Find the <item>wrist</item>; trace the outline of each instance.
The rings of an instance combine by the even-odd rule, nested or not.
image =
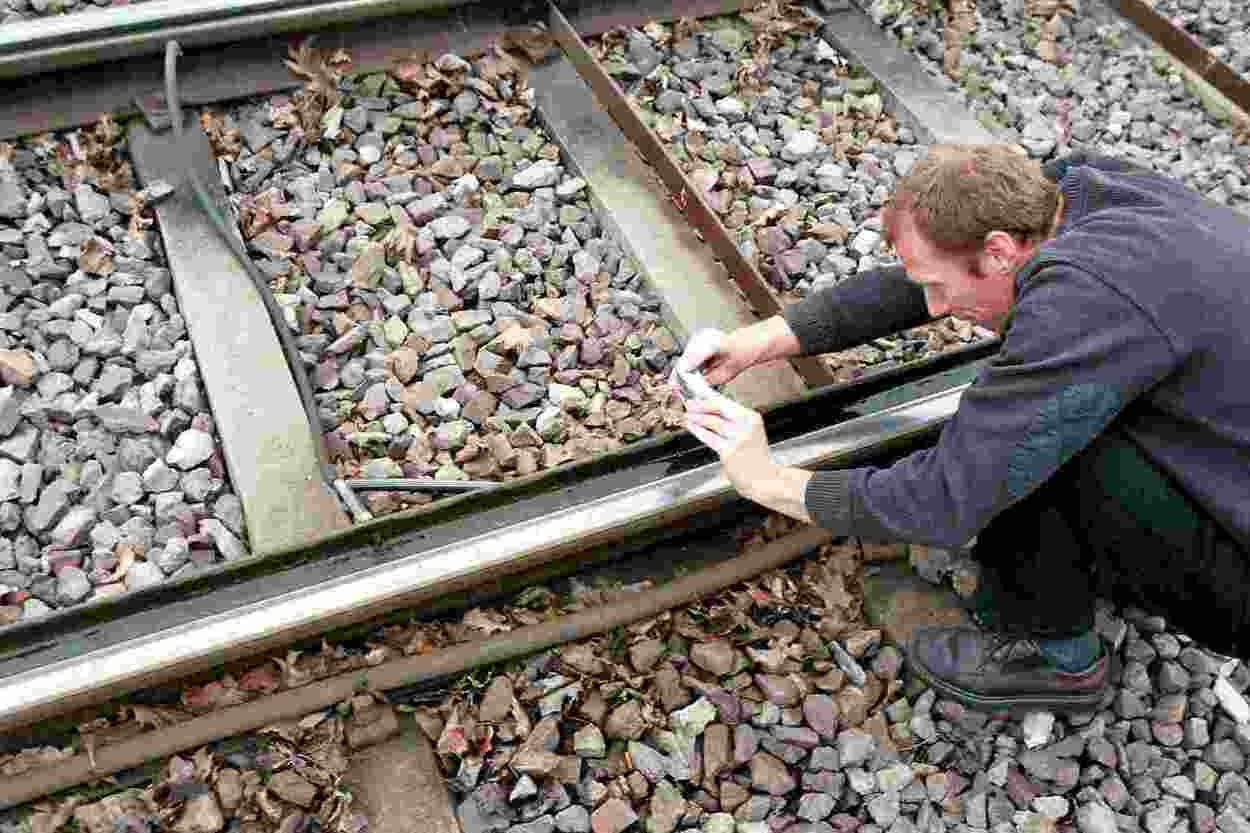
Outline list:
[[[748,349],[755,357],[755,363],[761,363],[778,359],[783,359],[798,353],[800,349],[798,339],[783,316],[777,315],[751,325],[739,331],[747,341]]]

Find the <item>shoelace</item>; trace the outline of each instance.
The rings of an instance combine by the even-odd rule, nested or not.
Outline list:
[[[991,647],[986,651],[977,667],[979,672],[992,662],[1010,662],[1016,655],[1016,650],[1021,647],[1025,649],[1020,656],[1038,655],[1041,647],[1035,638],[1003,632],[997,632],[992,635],[993,642]]]

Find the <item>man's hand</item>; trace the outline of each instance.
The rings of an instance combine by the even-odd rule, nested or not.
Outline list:
[[[811,519],[805,508],[805,491],[812,474],[800,469],[781,466],[772,461],[763,420],[760,414],[714,391],[710,397],[686,401],[687,428],[695,437],[718,453],[728,478],[741,495],[774,510],[810,523]]]
[[[679,361],[679,366],[685,370],[701,370],[709,384],[721,385],[729,382],[742,372],[756,364],[797,354],[799,350],[799,342],[782,316],[775,317],[727,333],[717,330],[701,330],[692,337]]]

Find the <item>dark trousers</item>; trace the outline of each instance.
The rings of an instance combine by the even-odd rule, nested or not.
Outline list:
[[[1247,600],[1250,595],[1250,554],[1158,469],[1125,433],[1113,427],[1057,472],[1046,484],[995,518],[979,536],[972,555],[984,567],[974,602],[983,620],[1003,629],[1040,637],[1068,637],[1093,627],[1095,598],[1100,595],[1122,605],[1133,605],[1163,617],[1175,628],[1220,653],[1233,654],[1250,646]]]

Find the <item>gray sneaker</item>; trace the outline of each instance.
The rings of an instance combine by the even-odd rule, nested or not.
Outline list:
[[[1061,670],[1039,652],[1036,641],[966,626],[927,626],[916,629],[906,650],[911,666],[940,696],[982,711],[1018,713],[1031,710],[1086,711],[1098,708],[1110,686],[1110,657],[1103,645],[1099,658],[1087,669],[1076,673]]]

